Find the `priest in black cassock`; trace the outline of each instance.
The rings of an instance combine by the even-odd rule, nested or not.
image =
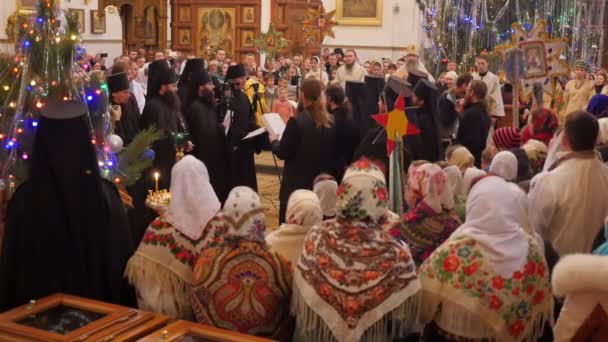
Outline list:
[[[187,60],[183,71],[180,76],[177,85],[178,89],[177,93],[182,105],[182,114],[187,117],[187,110],[192,101],[198,96],[198,91],[192,92],[191,84],[195,75],[199,75],[202,70],[205,70],[204,64],[204,60],[200,58],[192,58]]]
[[[29,179],[19,186],[8,205],[5,234],[0,262],[0,312],[55,293],[61,292],[129,306],[135,305],[135,293],[122,276],[128,259],[134,252],[123,205],[116,188],[113,184],[101,178],[95,148],[91,143],[90,122],[86,115],[86,105],[74,102],[48,102],[42,112],[35,138]]]
[[[140,114],[137,102],[130,90],[130,83],[126,73],[122,72],[107,76],[107,82],[111,97],[111,106],[112,104],[111,115],[114,129],[114,133],[122,138],[124,146],[129,145],[133,139],[140,131],[139,126]]]
[[[176,161],[176,147],[172,134],[186,131],[185,123],[182,118],[180,101],[177,95],[177,87],[176,83],[177,79],[175,72],[170,68],[165,60],[160,60],[151,63],[149,67],[149,75],[147,93],[148,98],[141,117],[141,128],[144,129],[153,126],[165,133],[165,137],[156,142],[153,146],[155,157],[152,170],[149,175],[143,175],[151,181],[153,172],[160,172],[159,188],[164,189],[169,189],[171,177],[171,170]]]
[[[230,66],[227,72],[226,79],[227,87],[226,91],[222,91],[222,96],[218,110],[220,122],[224,122],[226,115],[230,115],[230,123],[227,135],[227,143],[229,159],[230,175],[230,188],[238,186],[247,186],[257,191],[257,182],[254,155],[254,153],[260,153],[265,139],[267,140],[267,136],[259,136],[252,139],[242,140],[248,133],[258,128],[252,108],[248,98],[243,91],[246,74],[245,66],[240,64],[238,65]]]
[[[226,138],[223,127],[217,120],[217,106],[213,83],[205,68],[197,68],[188,74],[188,80],[180,81],[180,87],[185,87],[184,92],[191,95],[188,100],[188,105],[185,114],[194,148],[193,155],[204,163],[209,173],[211,183],[218,197],[222,203],[226,200],[229,191],[231,190],[229,186],[228,163],[226,156]],[[190,59],[189,63],[198,59]]]

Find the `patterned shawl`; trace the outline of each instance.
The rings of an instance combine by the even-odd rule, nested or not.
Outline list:
[[[287,261],[275,253],[270,252],[264,241],[264,216],[258,195],[252,189],[245,187],[237,187],[231,191],[225,205],[223,213],[229,227],[224,244],[204,251],[195,266],[190,293],[190,299],[195,316],[198,322],[229,330],[276,339],[280,339],[285,336],[292,282],[291,269]]]
[[[304,249],[294,275],[294,295],[292,299],[292,315],[296,316],[298,333],[308,340],[321,341],[386,341],[398,336],[405,336],[417,318],[420,284],[417,278],[415,266],[406,245],[398,242],[383,231],[382,226],[388,218],[388,195],[383,174],[368,160],[362,159],[348,169],[338,192],[337,219],[324,222],[312,228],[304,243]]]
[[[220,213],[207,223],[200,240],[192,240],[175,228],[162,217],[155,219],[147,229],[139,246],[135,253],[129,260],[125,270],[125,275],[142,296],[145,288],[159,288],[158,298],[139,298],[140,304],[144,302],[149,303],[155,307],[139,307],[145,310],[157,311],[174,319],[191,319],[192,314],[187,294],[187,290],[192,276],[193,267],[202,251],[221,242],[221,237],[226,230],[226,225]],[[172,299],[165,303],[162,298]]]
[[[434,321],[443,331],[465,338],[483,338],[503,342],[529,340],[534,341],[541,336],[545,321],[552,321],[553,303],[550,287],[548,267],[542,250],[532,237],[528,236],[519,224],[518,207],[512,203],[517,203],[520,190],[498,177],[487,177],[473,187],[467,205],[467,221],[421,265],[419,272],[423,286],[422,322]]]

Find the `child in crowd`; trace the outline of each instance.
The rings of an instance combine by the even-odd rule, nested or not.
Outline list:
[[[287,94],[287,88],[279,88],[279,97],[273,104],[272,108],[272,112],[278,113],[281,117],[285,123],[294,115],[294,109],[288,99]]]

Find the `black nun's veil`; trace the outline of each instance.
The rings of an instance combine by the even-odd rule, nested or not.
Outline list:
[[[133,293],[123,279],[122,274],[127,261],[133,252],[124,209],[114,186],[101,179],[89,127],[84,105],[73,103],[49,104],[45,114],[40,120],[35,140],[29,179],[18,188],[8,206],[6,228],[0,265],[0,310],[5,310],[57,292],[62,292],[127,305],[135,304]]]

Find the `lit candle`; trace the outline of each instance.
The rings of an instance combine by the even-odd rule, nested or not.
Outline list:
[[[160,176],[158,172],[156,172],[154,173],[155,185],[155,191],[159,191],[158,183],[159,177]]]

